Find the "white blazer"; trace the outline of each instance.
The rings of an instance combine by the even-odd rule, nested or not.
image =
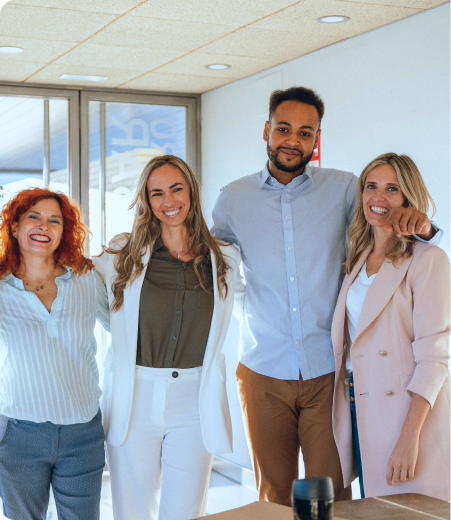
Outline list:
[[[234,305],[234,297],[238,296],[237,306],[242,308],[244,297],[244,286],[239,271],[240,253],[233,245],[221,246],[221,250],[231,268],[226,277],[228,292],[225,300],[218,295],[216,263],[213,251],[211,255],[214,295],[214,309],[204,357],[199,394],[199,407],[202,436],[207,451],[212,454],[232,453],[232,427],[226,388],[226,376],[225,357],[221,351],[228,329]],[[140,294],[146,270],[145,267],[140,275],[131,285],[127,284],[124,293],[124,303],[118,312],[110,312],[110,323],[112,342],[107,352],[104,363],[104,380],[101,404],[106,440],[110,445],[119,446],[125,441],[128,430],[133,399],[136,359]],[[114,299],[111,287],[117,273],[114,268],[114,256],[104,252],[100,257],[92,259],[96,269],[104,281],[110,307]],[[144,267],[148,264],[150,256],[149,246],[143,257]],[[117,247],[124,238],[118,235],[111,242]]]

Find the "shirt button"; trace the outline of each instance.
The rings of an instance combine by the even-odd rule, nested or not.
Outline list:
[[[172,364],[170,363],[172,362],[168,361],[165,363],[169,366]]]
[[[284,191],[287,192],[288,192],[288,188],[285,188]]]
[[[384,393],[388,396],[393,396],[394,394],[395,393],[389,390],[388,390]]]
[[[288,220],[289,218],[289,216],[285,216],[285,219]]]
[[[350,397],[350,401],[353,402],[355,401],[355,398],[354,397]]]
[[[178,378],[179,374],[179,373],[175,371],[172,373],[172,377],[174,378]]]
[[[175,335],[171,337],[173,338],[171,339],[176,340],[177,339]]]
[[[291,250],[292,248],[290,246],[286,249]]]
[[[183,268],[184,267],[187,265],[184,263],[181,264]]]
[[[382,357],[386,357],[388,355],[386,351],[381,350],[380,352],[379,350],[379,355]]]
[[[184,286],[182,286],[181,285],[180,290],[184,290]]]
[[[178,309],[177,314],[180,315],[181,313],[180,309],[179,311]]]
[[[299,341],[295,341],[296,346],[297,345],[301,343]]]
[[[353,388],[352,387],[354,386],[353,383],[349,382],[349,387]]]
[[[294,281],[294,277],[290,277],[290,280],[293,281]]]
[[[295,308],[293,308],[293,312],[296,312],[298,310]]]

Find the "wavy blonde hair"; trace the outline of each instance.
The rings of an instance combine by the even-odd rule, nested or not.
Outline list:
[[[387,153],[377,157],[365,167],[358,181],[356,189],[356,200],[351,222],[348,230],[349,242],[349,248],[346,261],[344,265],[345,271],[349,275],[363,251],[373,242],[373,229],[364,216],[362,195],[368,174],[376,167],[382,165],[391,165],[395,171],[402,193],[406,199],[404,207],[412,207],[426,214],[430,204],[433,210],[432,217],[435,213],[435,205],[431,196],[415,163],[409,156],[392,153]],[[415,243],[415,238],[408,236],[397,237],[393,234],[393,240],[390,242],[384,256],[395,265],[400,259],[412,256]]]
[[[111,310],[116,312],[122,307],[124,300],[124,290],[128,282],[132,283],[140,275],[144,268],[142,258],[147,246],[152,250],[155,240],[161,235],[161,223],[151,210],[147,189],[147,181],[153,170],[166,164],[170,164],[180,169],[184,176],[188,185],[190,193],[190,208],[185,221],[189,231],[188,249],[195,254],[194,269],[201,286],[205,290],[203,275],[204,265],[212,250],[216,260],[217,280],[218,287],[221,297],[225,298],[228,290],[226,279],[226,275],[230,267],[225,260],[219,245],[225,243],[212,236],[203,217],[201,203],[200,188],[194,174],[188,164],[178,157],[171,155],[154,157],[145,167],[139,179],[135,197],[129,209],[135,208],[135,215],[131,233],[126,233],[122,235],[127,240],[121,248],[114,248],[114,243],[110,243],[110,247],[103,247],[104,252],[115,255],[114,264],[117,275],[112,286],[114,298]]]

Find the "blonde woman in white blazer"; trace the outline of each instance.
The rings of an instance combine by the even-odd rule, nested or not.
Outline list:
[[[177,157],[168,155],[152,159],[146,166],[140,178],[134,203],[135,217],[132,233],[116,236],[100,257],[94,259],[95,268],[105,282],[109,300],[112,343],[106,355],[102,408],[112,489],[113,512],[115,520],[187,520],[204,515],[213,455],[232,451],[232,428],[226,389],[225,359],[221,350],[228,328],[237,292],[244,295],[239,270],[240,255],[235,247],[219,241],[209,233],[201,212],[199,186],[189,166]],[[168,330],[177,332],[163,341]],[[189,320],[189,328],[183,328],[183,319]],[[191,291],[189,287],[188,267],[191,274]],[[173,280],[175,285],[174,292],[169,291]]]

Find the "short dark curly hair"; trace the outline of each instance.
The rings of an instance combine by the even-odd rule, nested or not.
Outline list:
[[[320,123],[324,114],[325,109],[323,101],[317,93],[311,89],[303,87],[298,87],[291,87],[285,90],[276,90],[271,93],[269,104],[269,119],[270,121],[275,111],[280,104],[285,101],[296,101],[308,104],[314,106],[317,110]]]

